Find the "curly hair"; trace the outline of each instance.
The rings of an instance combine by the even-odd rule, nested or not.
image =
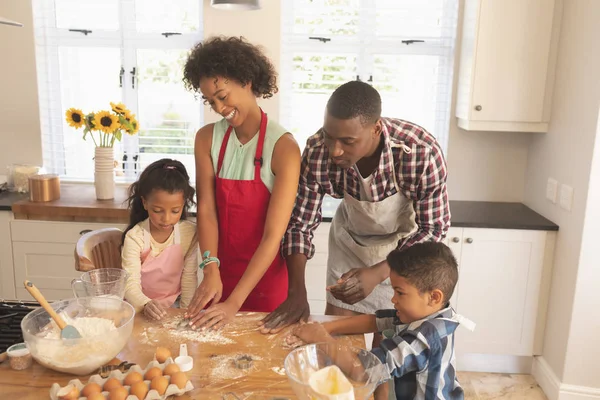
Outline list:
[[[187,89],[198,93],[201,79],[205,77],[215,77],[220,76],[234,80],[244,85],[251,83],[253,92],[256,97],[270,98],[278,91],[277,82],[277,74],[273,65],[265,55],[260,47],[251,44],[242,37],[211,37],[196,45],[191,51],[184,67],[183,81]]]
[[[330,115],[336,118],[345,120],[360,117],[362,124],[366,125],[370,123],[374,123],[381,117],[381,98],[377,90],[367,83],[359,81],[350,81],[336,88],[327,103],[327,110]]]

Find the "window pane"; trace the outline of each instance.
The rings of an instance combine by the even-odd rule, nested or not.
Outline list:
[[[429,37],[433,38],[446,37],[452,37],[454,34],[456,19],[457,0],[376,0],[376,35],[390,37]]]
[[[173,0],[169,1],[159,0],[136,0],[135,5],[136,23],[138,32],[170,32],[187,33],[199,31],[200,25],[200,7],[203,2],[196,0]]]
[[[359,0],[294,0],[294,25],[293,32],[298,34],[315,35],[357,35],[359,27]]]
[[[342,84],[350,80],[356,79],[357,55],[335,54],[329,55],[309,53],[293,53],[293,60],[292,87],[291,101],[288,120],[290,124],[287,128],[293,133],[302,150],[307,138],[313,134],[322,126],[326,103],[333,91]]]
[[[182,70],[189,50],[137,50],[138,78],[138,107],[140,124],[141,128],[139,138],[139,163],[142,170],[150,163],[165,157],[177,159],[184,163],[192,179],[195,179],[195,169],[193,148],[195,133],[199,129],[201,121],[201,103],[195,100],[194,96],[185,90],[182,81]]]
[[[62,29],[115,30],[119,30],[119,5],[118,0],[86,1],[75,0],[55,0],[56,12],[56,21],[57,27]]]
[[[76,130],[68,126],[64,119],[64,112],[71,107],[79,108],[86,114],[92,111],[110,110],[110,102],[121,102],[121,90],[119,86],[119,73],[121,66],[120,48],[98,48],[60,47],[59,55],[62,116],[63,124],[62,137],[64,144],[64,159],[67,177],[93,178],[94,165],[93,161],[94,151],[94,144],[89,134],[85,141],[82,139],[83,129]],[[115,157],[117,158],[120,151],[120,145],[117,141],[115,145]]]
[[[404,119],[415,123],[435,134],[436,120],[440,106],[445,109],[448,105],[444,96],[447,91],[446,79],[443,74],[444,70],[440,65],[440,57],[436,56],[410,55],[376,55],[374,57],[374,65],[373,86],[380,92],[382,99],[382,112],[384,116]]]

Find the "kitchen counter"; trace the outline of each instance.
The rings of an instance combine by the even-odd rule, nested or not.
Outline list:
[[[127,186],[117,186],[115,190],[115,200],[96,200],[94,186],[81,184],[61,184],[61,198],[55,201],[43,203],[30,202],[27,197],[17,198],[11,195],[5,199],[3,204],[8,204],[12,201],[12,210],[16,219],[93,222],[103,222],[126,223],[128,219],[126,200],[127,196]],[[557,231],[559,226],[520,203],[464,201],[450,201],[450,206],[452,217],[451,223],[453,227],[460,227]],[[324,222],[330,222],[332,218],[324,218]]]
[[[225,392],[232,392],[253,398],[270,399],[275,397],[284,398],[295,398],[282,367],[286,356],[291,351],[283,346],[283,340],[289,333],[289,328],[276,335],[263,335],[256,330],[256,324],[264,314],[256,313],[245,313],[224,329],[222,336],[230,339],[226,345],[215,340],[187,340],[188,353],[194,358],[194,368],[187,373],[195,389],[176,399],[220,399]],[[0,391],[3,399],[35,400],[49,398],[49,391],[54,381],[63,387],[72,379],[80,379],[84,384],[89,377],[78,377],[48,370],[34,362],[33,366],[25,370],[13,371],[6,362],[0,365]],[[152,360],[157,346],[168,347],[175,356],[179,353],[180,338],[172,337],[167,329],[161,328],[162,323],[150,322],[140,315],[136,315],[132,334],[126,346],[117,357],[122,360],[137,363],[143,368]],[[232,358],[241,354],[247,354],[254,358],[254,365],[245,371],[234,368]],[[363,334],[339,338],[345,343],[364,348],[365,343]],[[180,310],[170,309],[168,318],[175,316]],[[337,318],[320,316],[313,319],[321,321]]]
[[[28,194],[4,191],[5,192],[0,192],[0,211],[11,211],[12,205],[17,202],[22,200],[26,200],[29,198]]]

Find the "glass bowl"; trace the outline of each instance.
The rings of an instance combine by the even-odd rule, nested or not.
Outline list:
[[[334,365],[340,368],[353,386],[355,400],[368,399],[377,387],[391,377],[386,366],[382,364],[378,358],[370,352],[366,350],[349,346],[335,342],[329,343],[320,343],[302,346],[289,353],[284,362],[285,371],[292,389],[299,399],[327,399],[335,397],[319,395],[309,385],[310,376],[315,372],[323,368]]]
[[[135,313],[134,308],[128,303],[120,299],[109,297],[85,297],[59,301],[49,304],[69,325],[80,318],[95,317],[113,322],[116,328],[108,331],[99,329],[95,324],[87,324],[80,332],[83,338],[75,339],[61,339],[58,327],[46,311],[41,307],[31,312],[24,317],[21,324],[24,340],[33,358],[44,367],[57,371],[77,375],[88,375],[107,363],[115,357],[125,346],[132,332]],[[85,321],[105,324],[110,323],[94,319]]]

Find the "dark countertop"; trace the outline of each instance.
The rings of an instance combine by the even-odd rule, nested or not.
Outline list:
[[[27,198],[30,196],[26,193],[20,193],[4,191],[5,192],[0,192],[0,211],[11,211],[13,203]]]
[[[451,221],[451,227],[475,228],[508,229],[558,231],[559,226],[542,216],[521,203],[490,202],[470,201],[450,201]],[[331,222],[332,217],[324,217],[323,222]]]

